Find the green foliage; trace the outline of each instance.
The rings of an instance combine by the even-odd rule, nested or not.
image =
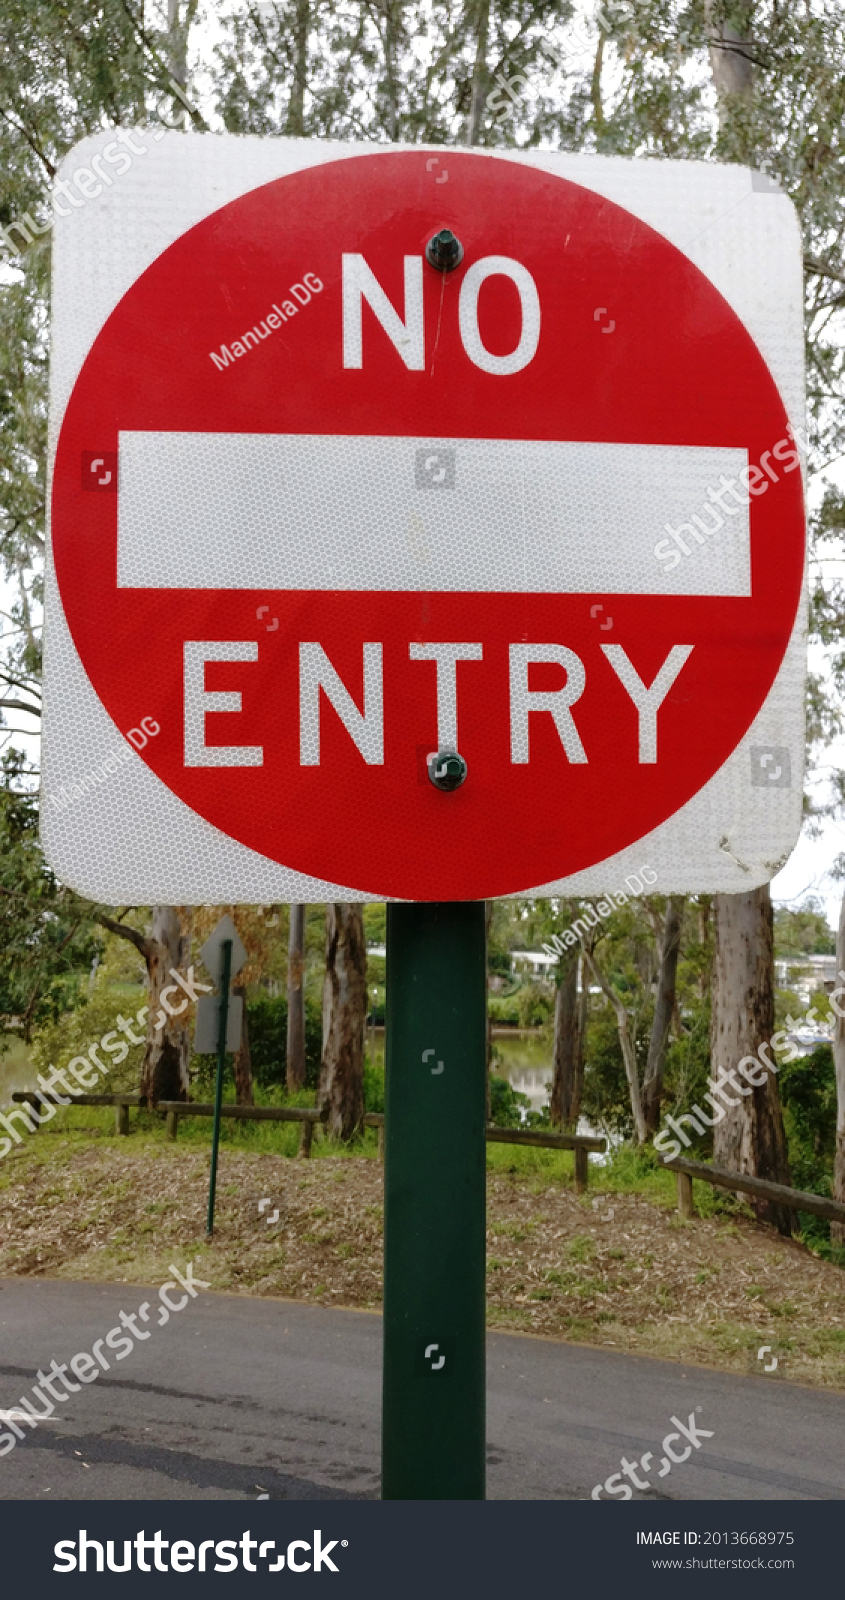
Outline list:
[[[28,777],[23,758],[17,751],[6,752],[0,763],[0,1025],[7,1027],[11,1018],[19,1018],[24,1037],[29,1037],[34,1026],[54,1018],[77,997],[80,970],[90,967],[96,947],[86,909],[64,892],[47,866],[38,843],[38,802],[32,790],[23,787]]]
[[[683,1036],[679,1039],[673,1039],[668,1047],[664,1085],[663,1110],[675,1113],[688,1111],[696,1102],[709,1112],[709,1104],[702,1098],[708,1091],[708,1079],[711,1073],[709,1032],[710,1028],[710,1005],[708,1000],[686,1008]],[[687,1132],[693,1138],[690,1153],[698,1157],[709,1155],[712,1150],[712,1131],[708,1128],[703,1136],[697,1136],[687,1124]]]
[[[365,942],[368,946],[372,945],[383,946],[386,942],[386,904],[382,902],[373,902],[364,904],[363,917]],[[368,955],[368,971],[371,958]]]
[[[367,1058],[364,1068],[364,1100],[366,1112],[383,1114],[385,1110],[385,1075],[384,1066],[378,1063],[374,1064]]]
[[[372,991],[375,986],[383,988],[386,980],[386,959],[382,956],[377,956],[368,951],[367,958],[366,975],[369,996],[372,1000]]]
[[[506,1079],[491,1074],[490,1079],[490,1116],[493,1123],[497,1126],[505,1128],[519,1128],[525,1124],[526,1116],[530,1109],[530,1102],[527,1096],[514,1090]]]
[[[581,1110],[590,1123],[623,1138],[629,1138],[633,1131],[630,1098],[615,1017],[608,1005],[590,1012],[585,1049],[585,1071]],[[641,1073],[649,1038],[641,1025],[634,1039]]]
[[[553,1018],[554,1006],[554,993],[547,988],[535,983],[526,983],[521,986],[516,995],[518,1019],[521,1027],[540,1027],[547,1026]]]
[[[812,897],[808,897],[802,906],[795,910],[782,905],[774,908],[774,930],[775,952],[778,957],[799,957],[811,954],[829,954],[835,952],[835,935],[827,920],[823,906]]]
[[[830,1046],[822,1045],[810,1054],[781,1064],[779,1074],[781,1098],[785,1109],[787,1129],[790,1139],[790,1156],[793,1163],[801,1161],[831,1173],[836,1141],[836,1087],[833,1055]]]
[[[97,1045],[104,1035],[114,1032],[127,1046],[127,1055],[121,1063],[109,1065],[109,1069],[87,1093],[137,1092],[144,1052],[144,1028],[139,1025],[135,1014],[145,1002],[145,992],[139,987],[135,992],[117,991],[98,975],[90,997],[83,997],[75,1010],[66,1012],[54,1021],[45,1022],[36,1032],[30,1054],[31,1062],[37,1071],[46,1073],[52,1064],[62,1069],[75,1057],[86,1056],[91,1045]],[[130,1029],[142,1042],[134,1045],[118,1027],[120,1017],[129,1023]],[[105,1050],[98,1053],[103,1063],[114,1063],[115,1058]]]
[[[508,1026],[519,1027],[520,1021],[518,995],[518,990],[507,995],[489,994],[487,1003],[488,1015],[492,1023],[497,1026]]]
[[[247,1010],[252,1071],[255,1082],[263,1087],[284,1084],[286,1068],[287,1001],[284,996],[259,998],[248,1003]],[[322,1021],[320,1012],[314,1003],[306,998],[305,1023],[306,1086],[312,1093],[316,1090],[322,1049]]]

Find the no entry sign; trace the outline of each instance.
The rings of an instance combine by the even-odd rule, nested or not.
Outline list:
[[[646,863],[663,889],[741,889],[768,879],[794,843],[800,819],[803,687],[800,259],[793,210],[768,180],[746,170],[685,164],[322,145],[171,134],[58,229],[53,396],[52,562],[48,603],[44,845],[59,875],[98,900],[446,899],[612,889]],[[106,782],[83,781],[144,719],[159,730]],[[466,780],[447,793],[430,781],[433,754],[459,752]],[[461,263],[445,272],[426,259],[428,241],[445,228],[461,243]],[[67,159],[97,172],[95,139]]]

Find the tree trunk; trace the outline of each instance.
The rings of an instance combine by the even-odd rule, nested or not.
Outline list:
[[[471,83],[471,94],[469,114],[467,121],[467,144],[472,147],[478,142],[488,89],[489,71],[487,64],[490,0],[476,0],[475,11],[475,32],[476,50]]]
[[[286,132],[291,136],[304,137],[304,98],[307,81],[307,51],[310,22],[310,0],[296,0],[294,28],[294,75],[288,109]]]
[[[289,909],[289,925],[287,991],[286,1084],[288,1092],[294,1092],[304,1087],[306,1067],[305,1052],[304,961],[304,942],[306,906],[290,904]]]
[[[554,1072],[550,1108],[551,1126],[575,1132],[579,1116],[583,1081],[583,1037],[580,1025],[580,1011],[578,987],[578,955],[570,959],[563,971],[556,994],[554,1020],[554,1049],[553,1064]]]
[[[190,1009],[176,1015],[168,1014],[161,1001],[161,991],[173,983],[172,970],[186,971],[190,961],[191,931],[191,912],[189,907],[157,906],[152,909],[152,924],[150,936],[146,943],[146,957],[149,980],[149,1008],[146,1049],[142,1068],[140,1089],[152,1106],[160,1099],[187,1099],[189,1091],[190,1029]],[[164,1015],[164,1027],[157,1027],[159,1015]],[[171,1001],[178,1006],[181,1000],[171,996]]]
[[[613,1007],[617,1023],[617,1028],[628,1084],[637,1143],[646,1143],[647,1133],[641,1100],[634,1045],[630,1032],[628,1013],[623,1001],[600,970],[592,954],[585,947],[583,952],[588,971],[592,973]]]
[[[703,952],[699,981],[699,993],[702,1000],[708,999],[710,995],[712,974],[712,895],[701,895],[697,897],[698,919],[698,940]]]
[[[676,979],[680,942],[683,905],[683,897],[671,896],[667,899],[662,938],[655,1008],[643,1087],[643,1107],[648,1135],[653,1136],[659,1127],[665,1066],[669,1033],[675,1007]]]
[[[768,886],[741,894],[721,894],[714,897],[715,927],[713,1006],[711,1025],[711,1059],[714,1075],[720,1064],[733,1073],[743,1057],[755,1057],[760,1044],[769,1042],[774,1028],[773,917]],[[725,1116],[714,1127],[714,1165],[790,1185],[790,1177],[781,1105],[776,1075],[769,1073],[757,1089],[736,1078],[747,1092],[720,1096],[729,1102]],[[759,1218],[775,1225],[784,1235],[791,1232],[790,1210],[772,1202],[752,1201]]]
[[[318,1105],[331,1136],[348,1140],[362,1129],[364,1110],[363,1073],[363,1044],[366,1007],[366,953],[361,904],[331,903],[326,906],[326,968],[323,997],[323,1043],[319,1082]]]
[[[836,1080],[837,1108],[836,1144],[834,1165],[833,1198],[845,1204],[845,1011],[839,994],[835,994],[831,1009],[836,1013],[833,1034],[833,1050]],[[845,969],[845,894],[841,906],[836,948],[838,983],[843,982],[841,974]],[[831,1242],[838,1245],[845,1245],[845,1223],[831,1223]]]
[[[753,65],[750,50],[750,34],[751,8],[737,7],[731,21],[714,21],[715,14],[719,8],[712,0],[705,0],[705,11],[710,31],[709,56],[714,85],[721,100],[726,96],[749,97],[753,82]],[[720,123],[725,119],[720,105]]]
[[[232,994],[243,1000],[243,1023],[240,1046],[234,1057],[234,1077],[237,1103],[241,1105],[250,1105],[254,1104],[246,993],[246,985],[237,984],[232,986]]]

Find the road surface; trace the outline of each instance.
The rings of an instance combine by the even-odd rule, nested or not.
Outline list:
[[[157,1307],[157,1291],[140,1287],[9,1278],[0,1282],[0,1408],[17,1418],[25,1438],[0,1458],[0,1499],[211,1500],[374,1498],[379,1492],[381,1318],[376,1314],[203,1292],[159,1328],[151,1315],[149,1337],[92,1382],[56,1405],[54,1416],[31,1431],[20,1418],[20,1397],[30,1397],[38,1372],[86,1351],[146,1298]],[[745,1377],[500,1332],[488,1336],[488,1499],[584,1499],[621,1465],[653,1452],[648,1488],[635,1497],[676,1500],[837,1500],[845,1498],[845,1395],[808,1389],[767,1377]],[[661,1441],[672,1429],[672,1414],[687,1423],[690,1413],[712,1436],[660,1479]]]

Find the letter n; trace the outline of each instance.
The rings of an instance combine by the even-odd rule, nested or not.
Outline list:
[[[320,765],[320,690],[324,693],[367,765],[382,765],[384,760],[382,643],[365,643],[363,647],[364,709],[360,711],[321,646],[313,642],[304,642],[299,645],[300,663],[300,766]]]
[[[425,369],[424,318],[423,309],[423,256],[404,256],[405,317],[404,322],[390,301],[362,255],[349,253],[342,256],[343,307],[343,367],[349,369],[361,369],[363,364],[362,308],[365,299],[408,370],[421,371]]]

